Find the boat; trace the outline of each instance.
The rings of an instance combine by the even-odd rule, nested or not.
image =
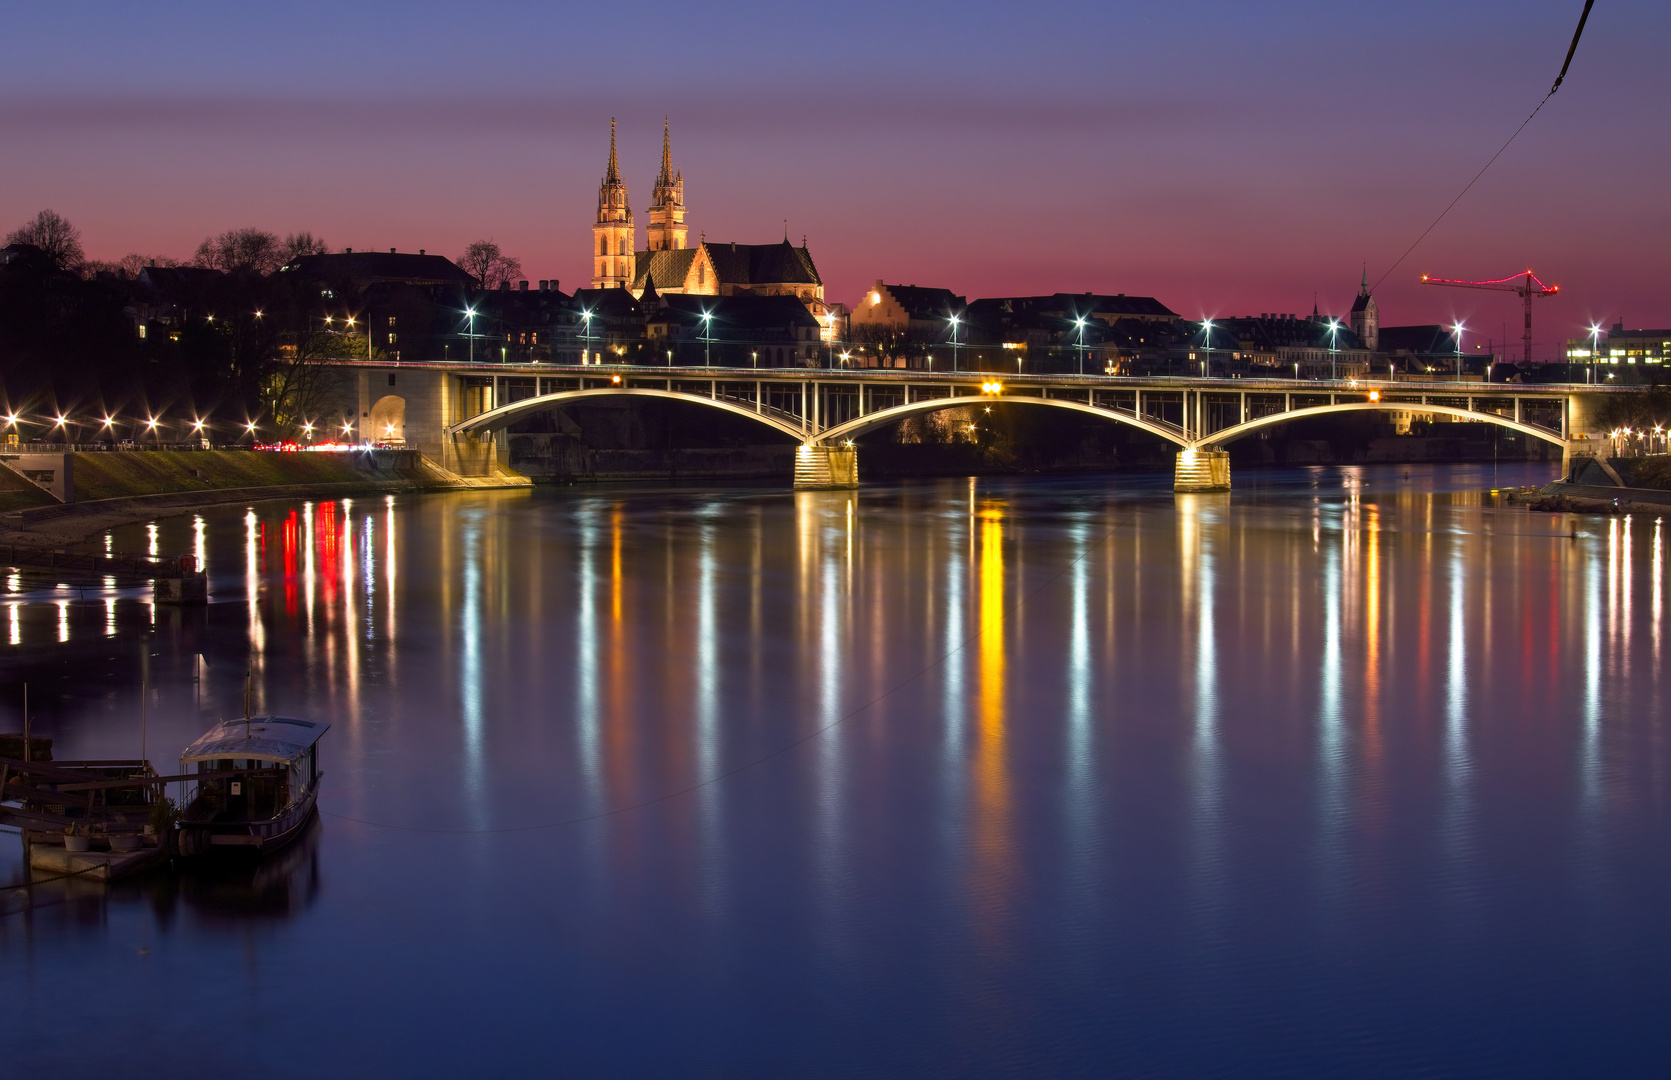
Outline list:
[[[240,851],[261,855],[277,850],[298,837],[315,814],[318,789],[322,774],[318,768],[317,743],[331,726],[326,722],[278,716],[247,717],[222,722],[188,746],[181,757],[181,773],[196,780],[177,822],[177,852],[183,857]]]

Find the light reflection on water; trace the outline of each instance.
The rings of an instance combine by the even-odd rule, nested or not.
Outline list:
[[[19,591],[8,600],[8,684],[30,681],[32,708],[62,757],[131,754],[141,659],[153,692],[147,737],[159,762],[240,703],[247,668],[258,707],[330,719],[320,835],[257,884],[152,883],[111,893],[60,885],[34,913],[0,915],[0,960],[27,1002],[83,1001],[109,1035],[190,1041],[207,1011],[226,1040],[258,1039],[257,1017],[279,1009],[337,1071],[470,1072],[483,1044],[518,1069],[547,1065],[553,1036],[576,1073],[712,1071],[772,1074],[1537,1072],[1579,1061],[1593,1073],[1667,1039],[1651,1020],[1671,950],[1660,914],[1671,895],[1660,690],[1664,551],[1659,518],[1562,519],[1482,501],[1479,470],[1416,470],[1435,495],[1385,470],[1240,476],[1234,496],[1178,496],[1122,481],[955,481],[837,492],[591,490],[275,504],[117,530],[115,550],[197,551],[213,577],[208,610],[154,608],[132,590],[77,599]],[[80,1012],[25,1004],[28,1024],[8,1052],[26,1064],[65,1065]],[[244,897],[206,919],[171,897]],[[76,1065],[99,1065],[107,1051],[78,1043]]]

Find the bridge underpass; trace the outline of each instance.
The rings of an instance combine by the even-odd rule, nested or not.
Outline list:
[[[907,417],[946,408],[1002,403],[1060,408],[1148,433],[1175,446],[1175,487],[1182,492],[1230,488],[1228,444],[1280,424],[1314,417],[1370,411],[1397,412],[1489,423],[1563,448],[1564,456],[1594,452],[1600,438],[1589,431],[1602,403],[1612,395],[1644,392],[1644,388],[1457,382],[1259,380],[1056,375],[1039,377],[890,370],[589,367],[419,365],[389,366],[361,362],[354,366],[387,370],[391,387],[397,372],[408,384],[427,377],[442,384],[428,396],[432,411],[427,421],[406,401],[407,446],[425,426],[435,431],[434,449],[447,467],[463,473],[500,468],[504,433],[517,419],[592,398],[637,397],[690,403],[740,416],[796,441],[794,484],[799,487],[853,487],[859,479],[858,437]],[[362,389],[362,409],[371,403]]]

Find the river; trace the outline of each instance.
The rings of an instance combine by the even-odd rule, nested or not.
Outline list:
[[[1665,525],[1653,515],[1616,519],[1530,514],[1486,490],[1552,479],[1550,465],[1243,471],[1232,496],[1175,496],[1156,478],[953,480],[802,493],[762,488],[580,488],[264,504],[115,529],[114,550],[197,551],[212,577],[207,609],[155,608],[143,593],[15,593],[0,606],[0,727],[17,727],[22,685],[59,758],[149,755],[162,770],[215,719],[240,714],[248,670],[257,710],[328,719],[320,822],[301,843],[257,870],[171,874],[109,889],[79,883],[0,893],[0,1041],[8,1075],[479,1076],[1601,1075],[1646,1071],[1670,1050],[1671,756],[1663,691]],[[24,880],[16,838],[0,837],[0,883]]]

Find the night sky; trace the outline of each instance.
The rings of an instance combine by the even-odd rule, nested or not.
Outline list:
[[[469,240],[490,236],[523,261],[526,276],[582,285],[610,116],[619,117],[622,163],[642,233],[666,113],[686,186],[690,238],[763,242],[806,234],[832,299],[853,301],[875,277],[981,295],[1090,291],[1153,294],[1187,317],[1348,308],[1365,262],[1374,282],[1548,91],[1577,20],[1582,0],[1381,3],[663,4],[37,4],[5,3],[6,62],[0,70],[0,227],[8,230],[48,205],[81,226],[89,256],[190,255],[204,235],[237,226],[314,231],[333,245],[457,254]],[[1377,291],[1386,325],[1464,317],[1481,335],[1519,337],[1514,297],[1416,287],[1418,274],[1497,278],[1530,265],[1564,292],[1538,309],[1540,349],[1598,319],[1670,326],[1671,177],[1671,5],[1601,0],[1563,89],[1455,211]]]

